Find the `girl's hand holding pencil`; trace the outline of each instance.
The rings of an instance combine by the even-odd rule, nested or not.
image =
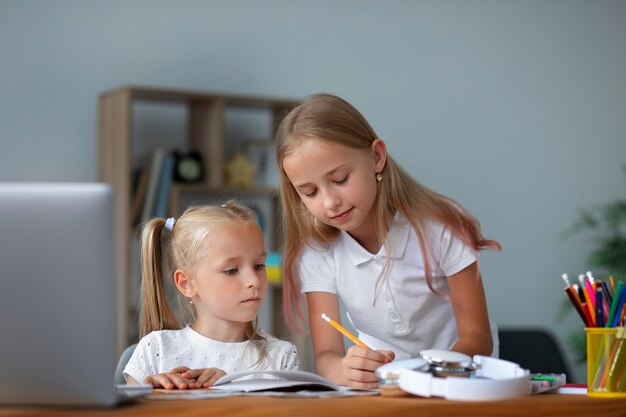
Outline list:
[[[343,377],[347,379],[350,386],[361,388],[378,388],[378,377],[373,372],[380,366],[393,361],[395,353],[391,351],[376,350],[368,346],[333,319],[326,314],[321,314],[322,318],[356,345],[349,348],[345,356],[341,361]]]

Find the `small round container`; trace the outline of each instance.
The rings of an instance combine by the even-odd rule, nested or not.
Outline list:
[[[430,349],[419,352],[424,360],[428,363],[430,372],[434,375],[440,377],[447,377],[451,376],[456,377],[469,377],[473,375],[476,369],[476,366],[470,356],[457,352],[435,349]]]
[[[379,385],[381,396],[398,397],[410,396],[410,394],[400,389],[398,381],[399,375],[398,371],[401,369],[408,369],[427,372],[429,368],[429,365],[427,361],[421,358],[411,358],[413,359],[398,360],[382,366],[378,368],[375,372],[379,379]]]

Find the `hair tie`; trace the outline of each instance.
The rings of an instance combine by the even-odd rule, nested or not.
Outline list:
[[[164,227],[170,232],[174,231],[173,230],[174,225],[176,221],[177,220],[173,217],[169,217],[171,218],[167,218],[166,222]]]

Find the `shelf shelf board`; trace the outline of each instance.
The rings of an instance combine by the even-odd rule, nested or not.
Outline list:
[[[251,195],[274,196],[278,195],[278,187],[262,187],[256,186],[244,188],[242,187],[218,186],[211,186],[203,184],[185,184],[177,183],[172,185],[172,193],[196,193],[200,194],[204,193],[211,194],[234,194],[232,195],[241,194]]]
[[[186,102],[222,100],[229,106],[238,107],[263,108],[287,108],[301,104],[297,101],[282,98],[250,96],[231,94],[223,94],[216,92],[206,93],[201,91],[180,89],[167,89],[135,85],[130,85],[105,92],[102,96],[117,94],[121,92],[126,92],[130,94],[131,100],[153,101]]]

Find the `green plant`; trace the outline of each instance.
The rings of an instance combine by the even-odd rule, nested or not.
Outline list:
[[[611,275],[617,278],[623,278],[626,271],[626,200],[619,200],[597,206],[587,210],[581,210],[578,221],[567,231],[569,235],[585,231],[593,233],[592,238],[595,243],[595,248],[589,255],[587,259],[591,267],[598,270],[600,274]]]
[[[611,202],[595,205],[588,209],[580,210],[578,220],[564,232],[564,237],[569,237],[575,234],[586,233],[590,236],[594,243],[594,248],[588,256],[587,261],[594,272],[594,276],[607,280],[611,276],[616,279],[624,280],[626,273],[626,199],[619,199]],[[569,336],[568,342],[576,354],[577,359],[581,362],[586,361],[586,346],[584,333],[577,333]],[[572,311],[571,306],[567,300],[567,310]],[[621,168],[626,175],[626,164]],[[558,316],[564,315],[565,307]]]

